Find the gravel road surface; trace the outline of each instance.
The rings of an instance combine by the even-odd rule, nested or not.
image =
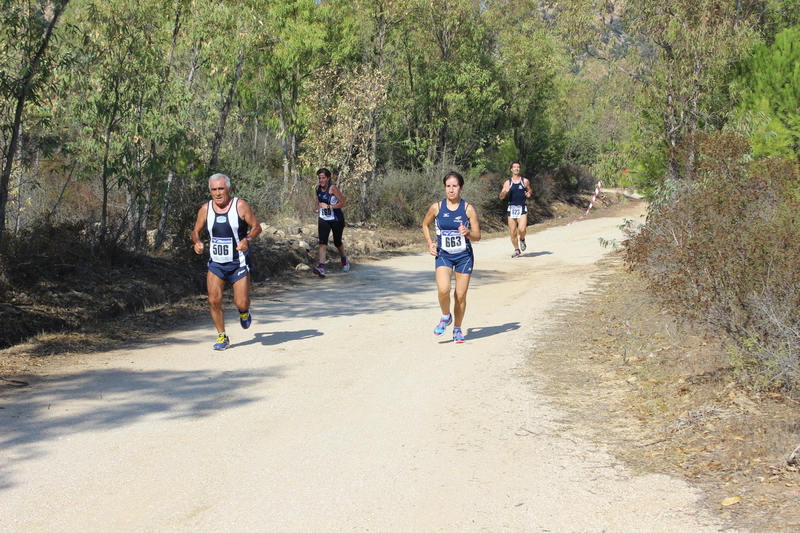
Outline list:
[[[619,239],[622,217],[635,218],[644,210],[634,202],[618,216],[583,220],[528,236],[528,250],[515,260],[508,237],[475,243],[476,262],[464,325],[468,343],[454,345],[450,328],[442,338],[432,335],[438,318],[432,256],[421,254],[353,265],[349,274],[333,267],[327,280],[313,277],[268,299],[253,302],[254,326],[241,331],[231,302],[226,303],[232,347],[222,353],[211,350],[215,335],[209,318],[186,330],[142,340],[135,346],[84,357],[80,363],[37,378],[29,386],[0,395],[0,531],[5,532],[423,532],[715,532],[724,526],[698,505],[699,494],[681,481],[662,475],[636,476],[597,444],[584,440],[547,400],[544,381],[531,372],[526,355],[543,327],[552,327],[559,307],[589,289],[600,259],[611,250],[599,245],[599,239]]]

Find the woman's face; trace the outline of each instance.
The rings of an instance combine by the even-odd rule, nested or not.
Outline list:
[[[329,180],[329,178],[323,173],[318,174],[319,184],[323,187],[324,187],[328,184]]]
[[[445,185],[445,189],[447,198],[451,200],[460,198],[461,189],[461,185],[459,185],[459,180],[455,177],[451,177],[446,180]]]

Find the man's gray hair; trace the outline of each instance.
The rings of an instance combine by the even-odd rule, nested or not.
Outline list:
[[[223,178],[224,178],[226,183],[226,187],[229,188],[231,187],[231,181],[229,177],[227,175],[219,173],[217,173],[212,175],[209,179],[209,189],[211,186],[211,182],[218,179]]]

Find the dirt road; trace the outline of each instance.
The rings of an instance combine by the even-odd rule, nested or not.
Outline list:
[[[189,330],[142,341],[137,347],[93,355],[79,364],[0,397],[0,531],[5,532],[401,532],[713,532],[723,527],[696,505],[698,495],[683,483],[665,476],[635,476],[598,445],[582,440],[543,395],[546,383],[530,372],[525,355],[542,327],[552,325],[560,305],[588,288],[599,259],[608,252],[597,239],[618,239],[622,217],[634,218],[642,206],[631,205],[620,217],[587,219],[532,235],[523,258],[513,259],[507,237],[475,243],[476,268],[468,298],[465,345],[452,344],[450,329],[442,339],[431,334],[438,317],[431,256],[415,255],[355,265],[349,274],[334,271],[326,280],[312,279],[271,299],[253,302],[254,325],[243,332],[230,312],[227,325],[234,346],[224,352],[212,352],[213,330],[208,318]]]

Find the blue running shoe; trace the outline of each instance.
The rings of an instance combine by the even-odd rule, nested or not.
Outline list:
[[[213,345],[214,350],[225,350],[230,344],[229,338],[226,334],[220,333],[217,339],[217,342]]]
[[[249,310],[244,312],[240,312],[239,316],[240,320],[241,327],[244,329],[248,329],[251,325],[252,317],[249,311]]]
[[[446,327],[452,323],[452,313],[446,316],[448,317],[442,316],[439,323],[436,328],[435,326],[434,333],[436,336],[440,336],[444,334]]]
[[[462,328],[454,328],[453,333],[453,337],[454,343],[458,344],[465,343],[465,338],[461,329]]]

